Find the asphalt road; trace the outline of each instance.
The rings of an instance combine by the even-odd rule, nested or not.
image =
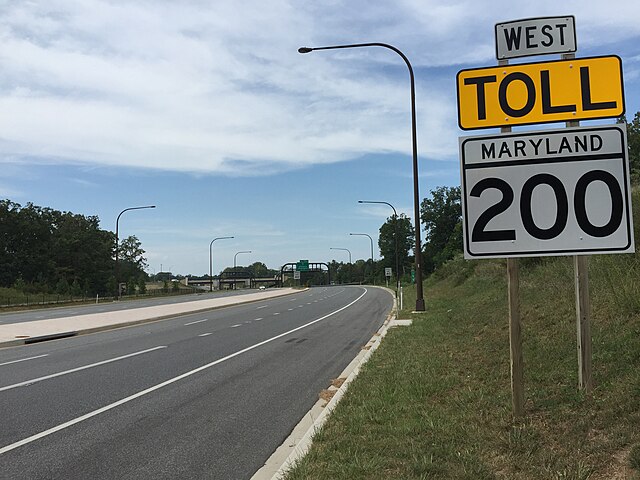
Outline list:
[[[316,289],[254,303],[180,317],[139,326],[39,344],[0,350],[0,404],[2,409],[0,435],[0,477],[10,479],[246,479],[258,470],[317,399],[319,392],[335,379],[384,321],[392,306],[392,296],[382,289],[338,286]]]
[[[87,304],[72,306],[44,308],[24,311],[0,313],[0,324],[8,324],[55,318],[59,318],[80,315],[115,311],[153,306],[173,304],[248,294],[257,292],[257,289],[237,289],[239,290],[219,291],[212,293],[206,292],[195,294],[176,295],[161,297],[154,297],[131,300],[123,300],[115,302],[107,302],[95,304]]]

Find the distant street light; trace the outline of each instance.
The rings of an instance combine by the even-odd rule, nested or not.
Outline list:
[[[127,211],[133,210],[146,209],[151,209],[157,207],[154,205],[150,205],[148,206],[143,206],[133,207],[127,208],[121,211],[117,217],[116,224],[116,229],[115,234],[116,238],[115,247],[115,270],[116,292],[116,298],[120,300],[119,275],[119,266],[118,262],[119,252],[119,220],[121,215]]]
[[[253,252],[251,251],[238,251],[234,256],[234,272],[236,268],[236,260],[238,255],[241,254],[249,254]]]
[[[345,248],[331,247],[330,246],[330,250],[340,250],[347,251],[349,255],[349,262],[351,265],[352,261],[352,258],[350,250]]]
[[[400,279],[399,260],[398,237],[398,217],[397,212],[394,206],[388,202],[382,201],[367,201],[359,200],[358,203],[363,204],[383,204],[387,205],[393,209],[394,213],[394,233],[395,251],[397,288],[396,292],[396,296],[398,295],[400,287]]]
[[[236,259],[239,254],[248,254],[253,253],[250,251],[238,251],[234,256],[234,274],[236,270]],[[233,286],[234,291],[236,288],[236,282],[235,277],[234,275]]]
[[[369,238],[371,245],[371,255],[372,275],[374,286],[375,284],[374,263],[374,253],[373,240],[371,236],[365,233],[349,233],[350,236],[366,236]]]
[[[213,239],[210,243],[210,250],[209,248],[210,258],[210,267],[209,271],[210,277],[210,292],[212,292],[213,279],[212,270],[212,247],[213,243],[217,240],[226,239],[232,239],[235,237],[233,236],[227,236],[225,237],[218,237]]]
[[[417,138],[415,94],[415,85],[413,69],[407,57],[397,48],[391,45],[383,43],[372,42],[368,43],[340,45],[319,47],[300,47],[297,52],[304,54],[319,50],[345,49],[367,47],[381,47],[392,50],[403,59],[408,69],[410,78],[411,102],[412,138],[413,172],[414,194],[415,250],[416,296],[416,311],[425,311],[425,305],[423,295],[421,258],[421,245],[420,234],[421,228],[420,221],[419,198],[418,169]]]

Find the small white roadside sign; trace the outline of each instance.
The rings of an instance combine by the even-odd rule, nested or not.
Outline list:
[[[495,24],[496,48],[496,56],[498,60],[535,55],[560,53],[560,54],[576,52],[577,47],[576,43],[575,17],[570,16],[555,17],[533,18]]]

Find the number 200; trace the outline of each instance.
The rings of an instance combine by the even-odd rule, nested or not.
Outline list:
[[[582,175],[576,184],[573,201],[575,215],[579,226],[587,234],[593,237],[606,237],[614,233],[619,227],[622,221],[623,213],[623,196],[618,182],[614,176],[608,172],[601,170],[593,170]],[[520,199],[520,212],[524,228],[531,236],[541,240],[547,240],[555,238],[563,232],[567,224],[569,209],[567,192],[561,181],[552,174],[542,173],[533,176],[525,182],[522,188]],[[485,190],[493,188],[498,189],[502,194],[502,199],[485,210],[478,218],[472,230],[472,242],[516,240],[516,230],[486,230],[487,224],[495,217],[507,210],[514,201],[514,192],[510,185],[504,180],[497,178],[485,178],[473,186],[470,193],[471,197],[480,197]],[[592,224],[587,215],[586,208],[586,192],[589,185],[595,181],[601,181],[607,186],[611,197],[612,206],[609,220],[604,226],[597,226]],[[532,197],[534,189],[541,185],[548,185],[554,191],[557,208],[555,221],[550,228],[541,228],[535,224],[532,211]]]

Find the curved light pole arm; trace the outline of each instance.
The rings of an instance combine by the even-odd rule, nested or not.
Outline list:
[[[374,252],[373,241],[372,237],[368,234],[364,233],[349,233],[349,235],[354,236],[366,236],[369,238],[371,247],[371,260],[372,264],[371,266],[372,270],[371,271],[373,283],[375,285],[374,263]]]
[[[226,239],[232,239],[235,237],[233,236],[228,236],[224,237],[220,237],[214,238],[210,243],[209,254],[209,262],[210,288],[210,292],[212,292],[213,277],[212,276],[212,247],[213,243],[217,240]]]
[[[156,208],[156,205],[150,205],[148,206],[144,206],[130,207],[123,210],[119,213],[116,220],[115,241],[115,273],[116,291],[116,295],[119,300],[120,297],[120,293],[118,277],[119,271],[118,265],[119,247],[119,220],[123,213],[132,210],[147,209]]]
[[[396,276],[396,295],[399,295],[400,283],[399,256],[398,239],[398,217],[397,212],[394,206],[388,202],[382,201],[365,201],[359,200],[358,203],[367,204],[382,204],[387,205],[393,209],[394,213],[394,239]]]
[[[412,144],[413,167],[414,199],[415,247],[414,251],[416,278],[416,311],[425,311],[425,305],[423,295],[421,259],[421,233],[419,203],[418,165],[417,144],[416,110],[415,101],[415,84],[413,68],[407,57],[397,48],[389,44],[376,42],[366,43],[340,45],[317,47],[302,47],[297,50],[302,54],[309,53],[316,50],[324,50],[345,49],[367,47],[382,47],[393,51],[401,57],[409,70],[411,93]]]
[[[253,252],[251,251],[238,251],[234,256],[234,270],[235,272],[236,264],[236,259],[239,254],[249,254]]]
[[[330,250],[340,250],[347,251],[349,255],[349,262],[351,265],[352,261],[352,256],[350,250],[345,248],[330,247]]]

